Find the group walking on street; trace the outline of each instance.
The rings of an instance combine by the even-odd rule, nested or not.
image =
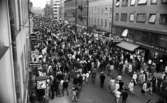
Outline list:
[[[140,49],[132,53],[116,46],[115,45],[116,43],[104,36],[96,33],[88,31],[86,28],[78,28],[76,33],[76,26],[65,22],[66,21],[58,21],[43,17],[35,16],[37,17],[33,17],[33,32],[32,36],[36,39],[31,40],[31,61],[35,66],[32,67],[32,73],[31,77],[35,77],[37,82],[33,89],[32,89],[30,93],[30,97],[31,103],[35,103],[44,99],[40,99],[44,97],[48,103],[50,99],[58,98],[66,96],[70,97],[72,102],[80,103],[81,102],[82,95],[81,95],[85,88],[89,85],[99,86],[99,89],[106,89],[109,94],[114,97],[114,103],[133,103],[127,99],[131,96],[135,96],[139,94],[136,90],[136,88],[140,89],[140,93],[144,98],[144,96],[149,97],[156,94],[160,95],[156,101],[152,98],[148,99],[147,103],[167,103],[165,91],[167,92],[167,63],[163,59],[158,60],[154,58],[149,58],[142,54],[142,50]]]

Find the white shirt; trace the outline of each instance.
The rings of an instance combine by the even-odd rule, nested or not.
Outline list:
[[[134,73],[132,78],[135,80],[137,79],[137,75],[138,74]]]
[[[115,90],[117,91],[120,87],[119,83],[116,83],[115,86]]]
[[[89,78],[89,73],[86,73],[86,77]]]
[[[121,92],[117,90],[115,92],[115,96],[118,98],[120,98],[121,94]]]

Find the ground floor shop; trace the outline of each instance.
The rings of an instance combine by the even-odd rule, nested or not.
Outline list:
[[[149,59],[158,60],[162,59],[165,64],[167,64],[167,59],[166,61],[167,55],[167,35],[160,33],[155,33],[151,31],[147,31],[137,30],[129,28],[122,27],[116,26],[115,26],[113,30],[113,34],[115,34],[121,36],[125,29],[128,29],[128,33],[126,37],[126,40],[131,42],[133,44],[139,45],[140,49],[144,50],[145,54],[146,54],[145,56],[147,60]]]

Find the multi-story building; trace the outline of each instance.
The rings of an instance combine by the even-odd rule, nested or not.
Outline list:
[[[66,0],[61,0],[60,5],[60,13],[59,11],[60,19],[63,20],[64,20],[64,1]]]
[[[28,95],[28,87],[29,71],[28,73],[29,68],[28,64],[29,40],[29,32],[30,32],[28,8],[31,6],[28,6],[28,0],[0,0],[0,28],[0,71],[1,69],[0,76],[0,103],[25,103],[29,100],[27,99]]]
[[[167,0],[114,0],[114,19],[113,26],[114,24],[113,33],[116,34],[121,35],[124,30],[126,29],[127,37],[130,41],[133,41],[143,47],[148,49],[150,53],[150,54],[154,54],[158,52],[160,54],[167,54]]]
[[[54,19],[59,20],[60,18],[60,14],[59,16],[60,12],[60,8],[61,0],[53,0],[51,1],[52,5],[53,13],[53,18],[56,18]]]
[[[48,3],[45,5],[44,12],[45,17],[47,17],[52,18],[53,16],[53,11],[52,7],[50,3]]]
[[[89,26],[96,27],[96,29],[103,30],[101,31],[111,32],[112,16],[112,0],[93,0],[89,1]]]
[[[90,0],[66,0],[64,6],[65,4],[65,13],[64,11],[65,20],[67,20],[72,23],[75,23],[81,26],[87,26],[88,22],[88,1]]]
[[[64,19],[71,23],[75,23],[75,0],[66,0],[64,3]]]

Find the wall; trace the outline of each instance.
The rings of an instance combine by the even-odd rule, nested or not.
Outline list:
[[[134,6],[130,6],[130,0],[129,0],[128,5],[127,7],[123,7],[122,8],[121,3],[120,1],[120,6],[118,7],[116,7],[114,3],[114,25],[116,26],[120,26],[136,29],[140,30],[144,30],[151,31],[159,33],[167,33],[167,26],[165,25],[163,25],[159,24],[160,14],[163,13],[167,13],[167,4],[161,4],[161,0],[157,0],[157,4],[151,4],[150,1],[152,0],[146,0],[148,1],[146,5],[142,4],[144,5],[138,5],[136,1],[136,4]],[[135,19],[136,21],[136,14],[139,13],[146,13],[146,22],[144,23],[137,23],[134,21],[135,22],[129,22],[129,15],[130,13],[134,13],[135,15]],[[157,15],[156,21],[155,24],[148,23],[149,18],[149,14],[151,13],[156,13]],[[128,15],[127,22],[124,22],[120,21],[120,17],[121,13],[127,13]],[[115,21],[116,17],[115,13],[119,13],[119,21]],[[121,1],[123,0],[119,0]]]
[[[110,0],[96,0],[98,1],[93,1],[89,3],[89,25],[92,26],[96,26],[97,28],[98,29],[109,32],[111,31],[112,15],[112,1]]]
[[[4,45],[8,47],[7,51],[5,53],[0,59],[0,103],[18,103],[16,102],[15,87],[15,81],[13,64],[12,57],[12,47],[11,42],[10,29],[9,22],[8,7],[7,0],[0,0],[0,23],[1,21],[0,26],[0,42]]]

